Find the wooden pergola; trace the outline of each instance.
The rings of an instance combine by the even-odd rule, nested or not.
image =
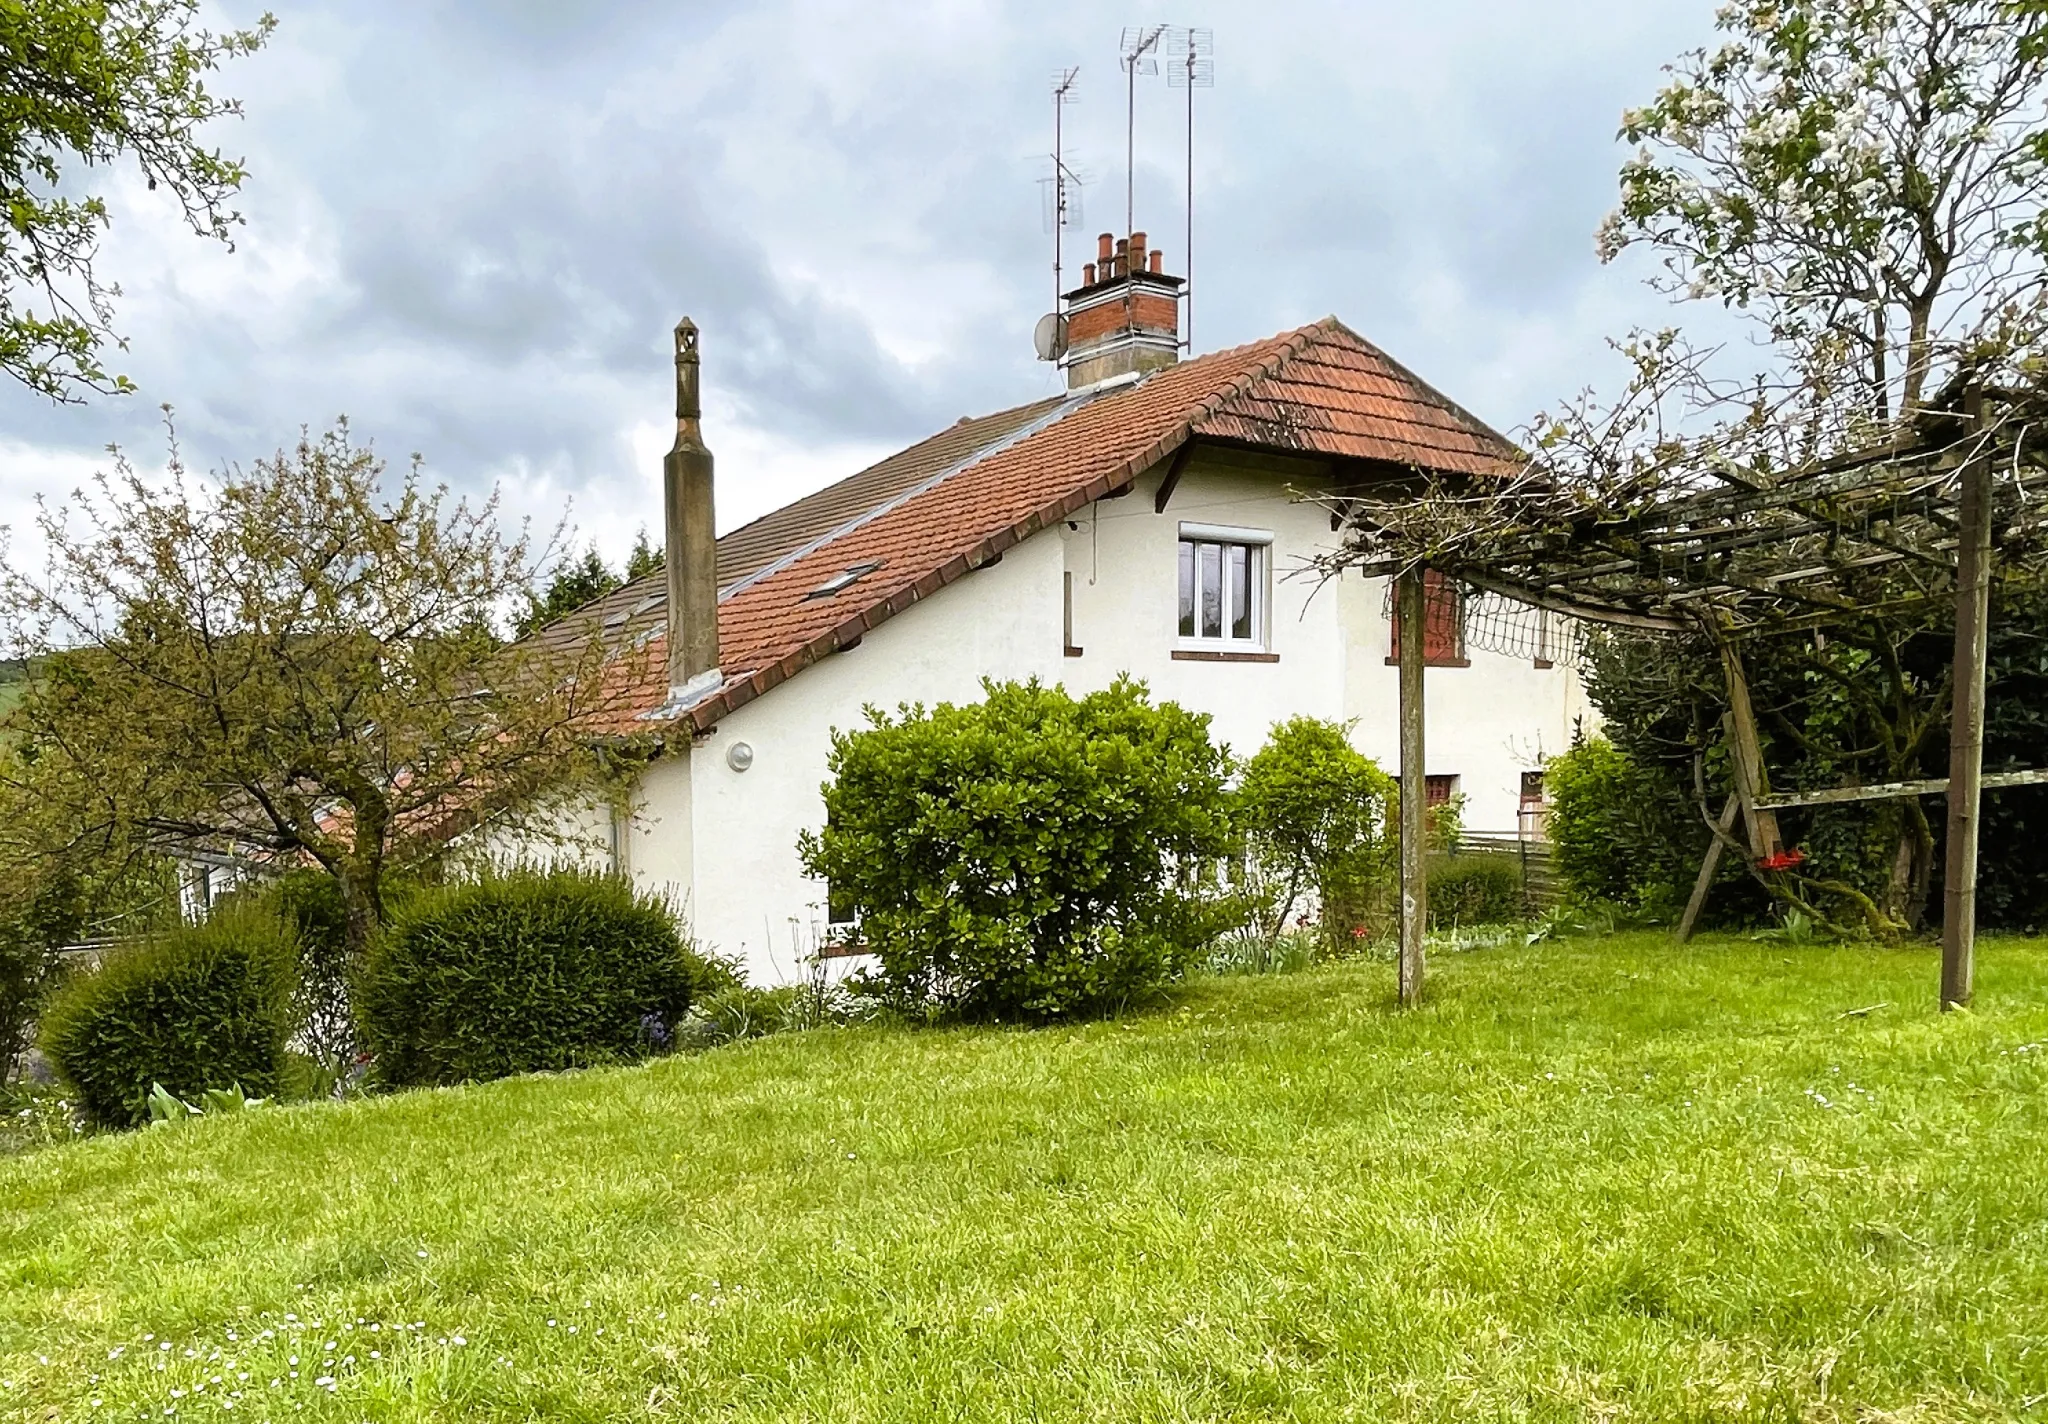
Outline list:
[[[1422,989],[1427,898],[1423,853],[1425,572],[1524,606],[1592,623],[1638,630],[1702,634],[1718,649],[1727,689],[1726,730],[1735,784],[1679,932],[1690,935],[1738,815],[1745,822],[1748,852],[1766,868],[1786,857],[1776,813],[1797,806],[1940,794],[1948,796],[1941,1002],[1945,1009],[1968,1004],[1972,993],[1980,798],[1986,788],[2048,781],[2048,770],[1982,775],[1989,593],[1994,579],[2015,583],[2048,575],[2048,443],[2040,394],[1968,388],[1944,411],[1920,417],[1902,438],[1773,473],[1719,461],[1624,488],[1590,489],[1548,476],[1538,465],[1497,486],[1425,480],[1396,494],[1353,493],[1334,505],[1350,533],[1342,563],[1394,581],[1400,636],[1401,877],[1400,996],[1416,1003]],[[1792,796],[1772,794],[1740,649],[1746,639],[1952,604],[1956,618],[1949,778],[1841,788]]]

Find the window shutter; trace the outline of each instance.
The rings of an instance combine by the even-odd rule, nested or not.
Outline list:
[[[1426,664],[1462,663],[1465,657],[1462,591],[1438,570],[1425,570],[1423,576],[1424,604],[1424,658]],[[1392,631],[1391,648],[1392,660],[1398,661],[1401,650],[1401,629],[1397,606],[1390,617]]]

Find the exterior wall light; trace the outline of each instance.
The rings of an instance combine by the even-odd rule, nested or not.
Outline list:
[[[730,769],[737,773],[743,773],[751,767],[754,761],[754,750],[749,742],[737,741],[727,749],[725,760]]]

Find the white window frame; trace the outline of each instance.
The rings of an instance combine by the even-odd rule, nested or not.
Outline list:
[[[1270,604],[1272,531],[1181,521],[1176,544],[1174,626],[1177,648],[1195,651],[1264,653],[1270,650]],[[1194,545],[1194,624],[1199,631],[1201,606],[1201,546],[1241,547],[1247,550],[1246,567],[1249,586],[1250,638],[1235,637],[1229,633],[1232,589],[1231,560],[1225,552],[1217,560],[1223,587],[1218,592],[1224,614],[1221,637],[1180,632],[1180,575],[1182,546]]]

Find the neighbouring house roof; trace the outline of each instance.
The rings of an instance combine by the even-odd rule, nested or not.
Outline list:
[[[670,693],[662,653],[665,575],[638,579],[532,636],[568,643],[587,637],[595,620],[609,638],[649,640],[624,697],[608,698],[602,733],[631,736],[707,730],[721,718],[1042,529],[1050,527],[1197,439],[1348,462],[1479,476],[1506,474],[1520,459],[1510,443],[1333,318],[1262,341],[1192,359],[1127,384],[1080,390],[957,425],[718,539],[720,665],[726,681],[715,693],[675,716],[662,715]]]

